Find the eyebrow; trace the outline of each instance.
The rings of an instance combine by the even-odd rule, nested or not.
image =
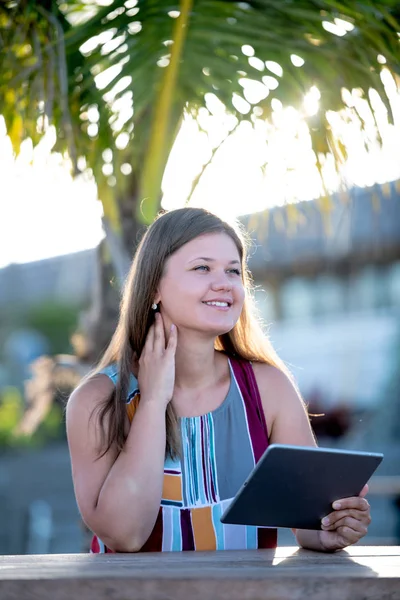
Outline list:
[[[207,262],[215,262],[215,259],[207,257],[198,257],[188,262],[194,262],[198,260],[203,260]],[[227,264],[240,264],[240,261],[236,260],[232,260]]]

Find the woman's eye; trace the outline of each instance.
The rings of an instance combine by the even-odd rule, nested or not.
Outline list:
[[[200,265],[194,268],[195,271],[201,271],[206,272],[210,271],[210,267],[207,265]],[[233,269],[229,269],[228,268],[227,273],[238,275],[236,276],[241,276],[241,272],[239,269],[235,268]]]

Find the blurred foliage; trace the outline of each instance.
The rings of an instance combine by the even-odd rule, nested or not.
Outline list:
[[[30,364],[31,377],[24,382],[25,409],[16,429],[15,433],[30,436],[36,431],[39,425],[52,416],[52,407],[56,404],[63,410],[71,392],[79,383],[83,376],[87,374],[90,369],[90,365],[86,364],[73,355],[41,356]],[[56,414],[54,418],[59,418]]]
[[[11,387],[7,387],[0,390],[0,449],[23,447],[40,447],[51,441],[59,439],[64,436],[64,422],[62,409],[59,405],[53,404],[45,417],[35,431],[29,436],[17,433],[17,429],[24,411],[24,402],[21,394],[17,388]]]
[[[9,136],[17,153],[23,138],[30,137],[35,144],[52,123],[56,129],[55,149],[68,152],[76,172],[89,166],[95,177],[106,218],[116,231],[123,232],[122,221],[128,217],[151,221],[159,205],[163,172],[184,113],[196,116],[200,109],[209,110],[206,97],[212,93],[236,119],[253,122],[255,118],[268,118],[272,111],[271,101],[275,99],[286,105],[300,106],[313,85],[321,91],[320,112],[307,120],[318,165],[320,155],[332,154],[337,165],[346,158],[346,149],[341,140],[335,139],[325,116],[327,110],[337,110],[345,105],[341,90],[357,88],[369,103],[369,88],[376,89],[391,118],[391,108],[380,73],[383,64],[397,78],[400,64],[400,4],[394,0],[368,1],[338,0],[250,0],[246,2],[218,0],[106,0],[12,0],[0,5],[0,112],[4,115]],[[258,100],[247,101],[245,79],[259,87]],[[346,104],[357,115],[356,107]]]
[[[4,356],[7,366],[13,373],[12,379],[18,387],[23,387],[23,395],[17,387],[8,386],[0,390],[0,447],[37,447],[57,439],[65,438],[65,431],[63,413],[65,402],[73,388],[79,380],[82,374],[71,380],[77,370],[74,364],[74,357],[69,356],[73,346],[74,334],[76,330],[81,307],[50,301],[25,308],[21,307],[8,309],[0,330],[0,341],[4,350],[7,346],[8,336],[17,331],[34,331],[43,335],[48,344],[48,352],[55,355],[55,358],[42,357],[35,360],[30,366],[30,377],[24,381],[26,377],[26,365],[10,363],[10,357]],[[57,368],[53,367],[57,361]]]
[[[76,329],[81,308],[52,302],[47,302],[30,308],[23,318],[24,325],[30,327],[43,334],[49,343],[49,350],[51,354],[57,354],[71,352],[71,337]]]
[[[9,360],[6,355],[7,343],[9,338],[15,332],[27,330],[37,332],[43,336],[48,344],[48,351],[52,354],[63,354],[72,352],[73,348],[72,338],[77,328],[81,312],[84,307],[61,303],[57,301],[50,300],[31,306],[8,306],[2,309],[0,328],[0,359]]]

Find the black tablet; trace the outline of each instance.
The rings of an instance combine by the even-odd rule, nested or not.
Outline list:
[[[221,517],[222,523],[275,527],[283,527],[305,529],[321,529],[321,519],[333,511],[332,503],[341,498],[357,496],[383,459],[383,454],[323,448],[303,447],[274,444],[269,446],[260,460],[240,489],[230,505]]]

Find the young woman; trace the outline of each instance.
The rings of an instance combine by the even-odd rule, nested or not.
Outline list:
[[[222,513],[270,443],[314,446],[315,442],[304,405],[289,373],[263,334],[252,313],[244,242],[241,234],[216,216],[202,209],[186,208],[163,214],[149,228],[138,247],[124,292],[119,323],[114,336],[97,369],[72,394],[67,407],[67,429],[76,499],[84,521],[94,533],[92,552],[123,552],[262,548],[276,547],[276,529],[221,524]],[[370,516],[366,485],[360,496],[341,500],[323,523],[321,531],[294,530],[297,540],[301,546],[320,551],[332,551],[356,542],[366,534]]]

